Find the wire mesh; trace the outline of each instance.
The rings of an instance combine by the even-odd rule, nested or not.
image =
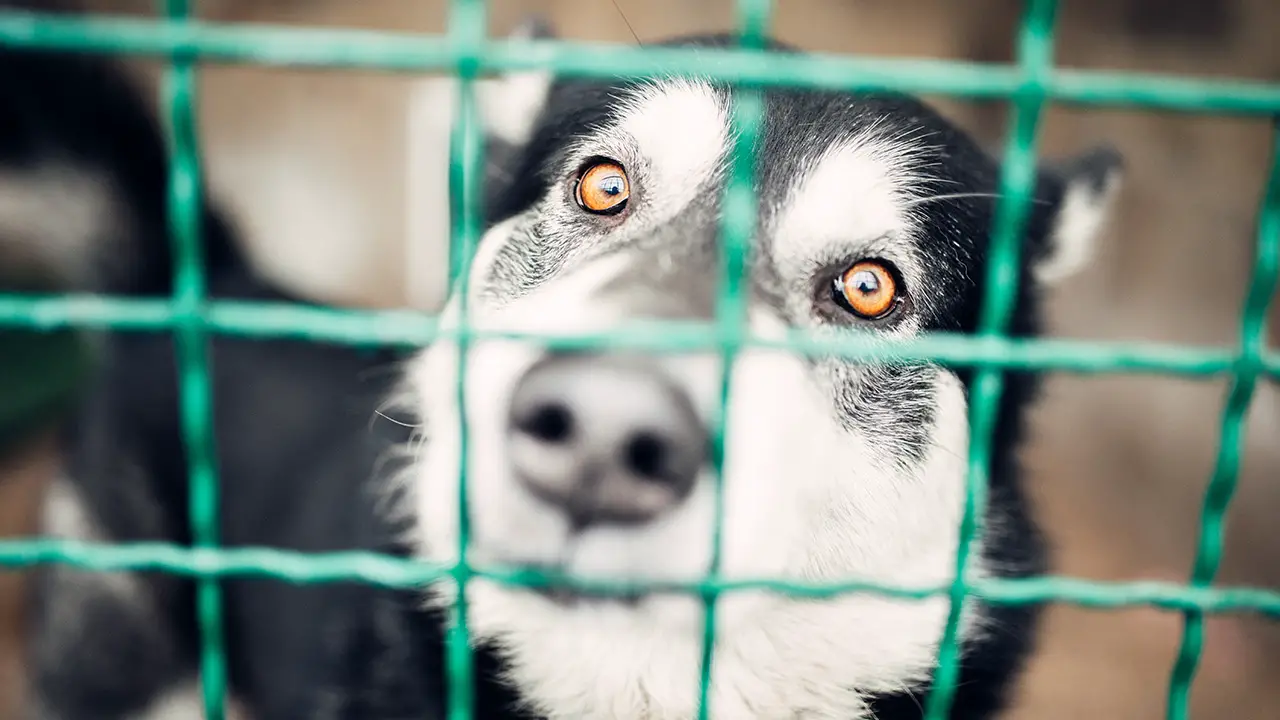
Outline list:
[[[1034,178],[1037,121],[1046,102],[1137,106],[1186,112],[1278,115],[1280,85],[1125,73],[1073,71],[1053,67],[1055,0],[1026,1],[1015,65],[811,55],[777,57],[761,51],[771,10],[770,0],[739,0],[739,47],[693,53],[677,48],[635,48],[567,41],[487,39],[484,0],[453,0],[446,36],[213,24],[192,20],[189,0],[164,0],[164,18],[145,20],[0,12],[0,44],[19,47],[167,57],[163,99],[169,122],[171,230],[175,249],[175,294],[168,302],[75,296],[0,295],[0,327],[40,331],[72,327],[173,334],[181,373],[181,422],[190,461],[192,548],[144,543],[114,546],[39,540],[0,541],[0,566],[21,567],[54,562],[87,569],[171,572],[197,578],[203,698],[208,718],[223,718],[226,675],[219,579],[231,576],[271,577],[301,584],[351,580],[402,588],[451,579],[459,599],[447,637],[451,720],[468,720],[473,707],[465,586],[474,577],[520,587],[563,583],[586,590],[619,593],[648,589],[699,593],[707,603],[699,687],[700,717],[709,717],[717,595],[754,588],[813,598],[868,591],[911,601],[945,595],[950,606],[926,713],[929,720],[946,718],[958,679],[960,610],[968,599],[1011,605],[1058,601],[1096,608],[1150,606],[1186,614],[1185,633],[1169,682],[1168,718],[1185,719],[1208,613],[1251,612],[1280,618],[1280,593],[1257,589],[1211,587],[1222,556],[1223,522],[1236,487],[1248,406],[1259,380],[1280,377],[1280,357],[1265,351],[1264,322],[1280,269],[1280,131],[1274,138],[1270,176],[1259,217],[1254,267],[1234,352],[1156,344],[1011,339],[1003,335],[1015,301],[1020,238]],[[466,354],[468,342],[487,337],[519,338],[566,349],[623,345],[663,353],[711,347],[722,353],[722,405],[715,433],[717,462],[721,461],[731,362],[741,347],[771,346],[867,361],[928,360],[974,369],[968,483],[953,582],[933,587],[896,587],[867,578],[822,585],[766,579],[726,580],[717,577],[721,519],[717,513],[712,572],[699,582],[636,583],[577,579],[476,567],[468,563],[467,436],[462,422],[459,560],[446,566],[357,552],[309,554],[254,548],[218,549],[218,488],[207,352],[208,336],[215,333],[252,337],[292,337],[366,345],[418,345],[448,337]],[[726,249],[716,321],[710,326],[688,323],[650,323],[611,333],[557,338],[478,332],[466,326],[469,262],[481,230],[480,179],[482,140],[476,120],[474,81],[482,72],[546,68],[564,77],[614,77],[695,72],[735,85],[733,158],[721,228]],[[264,303],[207,301],[200,257],[200,166],[195,123],[195,63],[202,61],[413,71],[450,69],[460,77],[457,121],[451,139],[450,183],[454,205],[449,278],[462,303],[456,327],[404,311],[362,312]],[[762,115],[760,91],[771,86],[856,90],[878,89],[1012,100],[1012,128],[1007,141],[979,329],[975,337],[942,334],[869,346],[850,339],[822,340],[792,332],[783,342],[745,336],[742,280],[754,227],[753,154]],[[1232,378],[1222,417],[1217,462],[1204,499],[1196,561],[1188,585],[1148,582],[1117,583],[1048,576],[1014,579],[969,577],[967,560],[983,514],[992,429],[1006,369],[1103,373],[1155,373]],[[464,409],[465,380],[460,377],[457,402]]]

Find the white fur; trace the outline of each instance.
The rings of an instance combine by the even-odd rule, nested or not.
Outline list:
[[[751,351],[736,363],[726,475],[723,575],[737,578],[792,577],[812,581],[865,578],[915,585],[948,581],[962,491],[966,437],[961,389],[950,375],[942,390],[940,426],[949,429],[917,477],[900,477],[868,460],[871,453],[830,419],[829,404],[808,377],[803,364],[781,352]],[[827,603],[789,602],[753,592],[726,596],[721,602],[714,703],[720,717],[790,717],[793,710],[806,709],[815,717],[857,717],[861,701],[844,686],[853,679],[862,691],[895,689],[929,669],[946,610],[944,602],[896,603],[862,594]],[[563,611],[534,596],[511,593],[481,581],[471,585],[472,621],[478,636],[497,639],[510,654],[513,678],[543,710],[557,717],[689,717],[693,712],[701,604],[688,597],[652,598],[636,613],[609,606]],[[693,580],[706,572],[710,554],[712,485],[704,480],[686,504],[658,524],[634,530],[594,529],[569,548],[564,520],[539,508],[510,477],[501,463],[501,414],[513,380],[534,356],[511,343],[485,343],[475,348],[469,372],[473,560],[482,564],[566,560],[569,571],[590,578]],[[451,561],[456,543],[456,410],[445,393],[426,397],[433,424],[420,485],[423,526],[434,557]],[[423,360],[419,387],[448,388],[455,369],[453,347],[442,347]],[[538,317],[553,313],[563,324],[573,303],[540,304],[516,303]],[[757,317],[756,329],[766,329],[770,321]]]
[[[551,73],[544,71],[529,71],[507,75],[496,79],[479,81],[476,86],[477,97],[486,130],[503,141],[514,144],[527,142],[553,79]]]
[[[913,236],[919,228],[908,207],[921,182],[908,163],[912,156],[922,151],[916,147],[878,139],[865,132],[836,145],[812,162],[804,180],[795,187],[774,228],[773,258],[780,274],[787,280],[807,277],[820,265],[838,259],[880,258],[895,263],[909,286],[926,286],[925,271],[913,250]],[[914,316],[897,326],[892,335],[907,336],[919,329]]]
[[[135,716],[134,720],[201,720],[204,716],[204,710],[199,688],[194,686],[185,686],[174,690],[161,697],[141,715]]]
[[[1100,190],[1081,182],[1069,186],[1062,201],[1052,232],[1049,254],[1034,269],[1036,279],[1043,284],[1052,285],[1075,274],[1087,264],[1094,254],[1094,244],[1110,213],[1110,209],[1119,186],[1118,173],[1113,173]]]
[[[96,572],[56,566],[58,581],[74,587],[74,591],[51,594],[52,609],[57,613],[51,627],[64,628],[74,626],[83,615],[80,603],[94,601],[95,597],[106,595],[124,606],[135,608],[140,612],[149,612],[151,607],[146,594],[131,574],[119,572]],[[72,482],[60,477],[52,483],[46,492],[42,509],[42,531],[51,538],[83,542],[103,542],[107,541]]]
[[[704,82],[685,78],[643,84],[631,94],[620,98],[617,121],[579,140],[571,149],[566,169],[575,168],[593,156],[611,157],[623,163],[630,179],[631,203],[627,221],[616,234],[622,243],[666,222],[706,192],[718,192],[711,183],[723,169],[729,138],[728,114],[714,90]],[[565,208],[552,207],[547,211],[553,213]]]
[[[96,264],[111,259],[109,240],[122,236],[129,231],[128,222],[117,210],[120,205],[113,189],[103,177],[79,171],[51,162],[31,171],[7,170],[0,172],[0,260],[7,275],[22,278],[23,273],[39,273],[44,280],[50,275],[61,281],[82,281],[88,277]]]
[[[866,579],[913,586],[950,581],[963,499],[967,440],[966,405],[958,379],[940,371],[936,403],[937,431],[923,464],[909,471],[879,460],[862,439],[839,424],[823,383],[802,360],[782,351],[756,348],[740,354],[733,368],[724,482],[723,576],[734,578],[790,578],[811,581]],[[862,593],[819,602],[792,600],[752,591],[721,598],[713,674],[712,711],[723,718],[864,718],[863,693],[898,690],[924,677],[932,666],[948,606],[943,598],[908,603]],[[507,657],[511,677],[531,704],[552,718],[690,718],[695,714],[702,603],[689,596],[649,596],[636,609],[604,602],[565,609],[537,596],[477,580],[468,585],[475,636],[493,641]],[[466,389],[473,561],[482,565],[559,562],[576,575],[595,578],[694,580],[709,569],[713,522],[713,479],[705,476],[685,503],[660,521],[635,529],[589,529],[571,543],[565,520],[532,500],[510,474],[504,460],[504,417],[515,380],[537,358],[537,347],[514,341],[480,340],[469,349]],[[583,142],[583,152],[600,143],[635,143],[647,166],[645,212],[672,215],[718,172],[728,133],[725,111],[704,86],[683,82],[652,85],[629,106],[618,126]],[[459,460],[458,347],[441,341],[420,357],[410,372],[429,430],[420,459],[416,492],[425,555],[444,562],[456,558]],[[884,176],[894,167],[854,148],[815,170],[866,183],[870,196],[840,203],[845,212],[820,214],[815,209],[823,183],[798,192],[797,206],[810,208],[789,220],[785,251],[796,263],[833,243],[872,239],[909,226]],[[568,333],[607,329],[625,319],[626,308],[607,307],[592,298],[618,271],[621,259],[586,263],[505,307],[474,303],[471,325],[486,330]],[[706,414],[715,407],[718,365],[712,357],[680,358],[681,379]],[[489,231],[472,271],[475,288],[510,230],[510,222]],[[750,323],[756,335],[778,334],[784,323],[761,308],[752,308]],[[446,324],[458,321],[456,297],[445,313]],[[851,237],[850,217],[867,218]]]
[[[43,637],[41,642],[76,648],[84,618],[91,617],[88,611],[89,604],[108,603],[130,610],[143,623],[157,612],[151,597],[135,575],[125,572],[97,572],[59,565],[51,567],[52,578],[59,586],[59,590],[48,595],[46,631],[58,635]],[[49,486],[43,502],[41,520],[42,533],[53,539],[92,543],[104,543],[112,541],[101,529],[72,481],[59,477]],[[205,716],[198,681],[193,681],[169,689],[133,720],[199,720]],[[228,720],[248,720],[248,716],[233,698],[228,698]]]
[[[508,143],[521,144],[528,140],[554,80],[552,73],[544,70],[533,70],[502,75],[477,82],[476,90],[485,129],[493,135]],[[508,36],[509,40],[535,40],[535,29],[532,23],[526,22],[514,29]]]
[[[447,291],[447,279],[442,271],[449,263],[451,208],[449,191],[450,135],[457,113],[458,83],[454,76],[425,78],[416,82],[411,89],[406,132],[409,161],[406,165],[407,213],[406,287],[410,307],[438,310]],[[475,84],[477,108],[482,126],[487,133],[507,143],[518,144],[527,141],[553,79],[549,72],[532,71],[478,80]]]
[[[728,138],[728,115],[711,87],[700,81],[676,80],[648,86],[627,103],[615,131],[629,137],[646,164],[645,207],[651,209],[666,209],[672,214],[687,205],[714,175],[724,157]],[[650,222],[661,222],[665,217],[650,216]]]
[[[886,257],[900,265],[911,262],[908,245],[904,241],[917,228],[906,208],[919,184],[916,174],[908,169],[906,162],[917,151],[908,146],[878,140],[867,134],[861,134],[835,146],[813,162],[805,180],[796,188],[778,223],[774,258],[785,274],[791,275],[811,271],[810,264],[815,257],[843,250],[860,251],[866,243],[882,238],[890,239],[881,250],[896,253],[896,257]]]
[[[133,720],[203,720],[205,716],[203,699],[199,683],[191,683],[173,689],[159,698],[142,714],[134,717]],[[226,720],[249,720],[249,716],[233,701],[226,708]]]

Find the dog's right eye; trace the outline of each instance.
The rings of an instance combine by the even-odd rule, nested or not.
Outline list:
[[[576,183],[575,194],[578,205],[592,214],[613,215],[622,211],[626,206],[630,193],[629,182],[625,169],[616,162],[602,159],[588,164],[579,175]]]

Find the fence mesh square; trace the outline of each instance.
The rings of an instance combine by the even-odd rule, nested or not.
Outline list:
[[[225,660],[219,577],[255,575],[305,584],[353,579],[398,588],[449,578],[458,586],[458,609],[447,637],[451,720],[470,719],[472,672],[463,586],[473,576],[522,585],[550,582],[545,576],[472,567],[467,558],[466,424],[463,420],[460,560],[449,568],[356,552],[311,555],[264,549],[218,549],[218,472],[211,421],[208,339],[213,332],[250,337],[298,337],[366,345],[419,345],[449,334],[465,354],[468,341],[484,335],[462,323],[456,331],[415,313],[352,311],[207,299],[200,251],[200,163],[195,123],[195,63],[205,61],[402,71],[449,70],[458,76],[458,116],[451,139],[450,185],[454,202],[449,274],[454,289],[465,289],[471,255],[481,231],[481,143],[473,83],[484,72],[540,68],[565,76],[615,77],[690,72],[734,84],[734,149],[722,228],[725,249],[717,316],[710,328],[674,324],[620,336],[592,335],[534,340],[574,347],[626,344],[660,351],[714,347],[724,357],[721,414],[730,390],[728,368],[740,346],[765,342],[744,335],[745,300],[741,285],[756,218],[752,149],[762,117],[761,91],[772,86],[859,90],[882,89],[1012,101],[1012,124],[1007,138],[979,329],[975,336],[934,335],[870,347],[851,340],[823,341],[796,335],[786,344],[804,353],[821,349],[858,360],[932,360],[976,369],[971,400],[968,482],[953,582],[939,587],[896,587],[864,578],[833,585],[809,585],[768,579],[727,581],[717,578],[721,518],[717,512],[712,574],[698,583],[667,585],[704,596],[706,626],[699,682],[700,717],[710,717],[708,689],[714,657],[715,599],[719,593],[754,588],[810,597],[865,591],[910,600],[945,594],[951,607],[939,649],[935,681],[925,709],[929,720],[946,718],[957,682],[960,608],[967,596],[1005,604],[1064,602],[1099,608],[1151,605],[1185,614],[1185,630],[1169,682],[1167,717],[1185,719],[1208,612],[1247,612],[1280,616],[1280,592],[1212,586],[1222,556],[1224,520],[1236,486],[1247,410],[1258,381],[1280,377],[1280,357],[1265,351],[1264,322],[1280,269],[1280,145],[1274,132],[1270,175],[1258,217],[1254,263],[1234,352],[1151,344],[1009,339],[1003,334],[1015,303],[1021,235],[1034,180],[1038,120],[1046,102],[1133,106],[1198,113],[1280,116],[1280,84],[1199,80],[1147,74],[1066,70],[1053,66],[1055,1],[1027,0],[1013,65],[812,55],[778,57],[762,53],[771,7],[770,0],[739,0],[736,18],[740,47],[715,51],[617,46],[567,41],[487,39],[484,0],[452,0],[448,33],[440,36],[211,24],[191,19],[191,0],[163,0],[163,17],[145,20],[0,11],[0,44],[16,47],[159,56],[169,61],[163,89],[170,153],[169,205],[175,257],[175,292],[168,302],[79,296],[0,295],[0,328],[43,331],[70,327],[173,333],[180,370],[182,429],[190,456],[192,548],[142,543],[115,546],[42,540],[0,542],[0,566],[15,568],[55,562],[96,570],[161,570],[197,579],[203,696],[208,718],[224,718]],[[970,578],[967,560],[983,514],[992,432],[1004,369],[1102,373],[1137,372],[1230,377],[1215,467],[1203,503],[1195,563],[1187,584],[1097,582],[1053,575],[1016,580]],[[575,581],[596,590],[626,592],[629,584]],[[717,461],[723,456],[723,417],[715,432]]]

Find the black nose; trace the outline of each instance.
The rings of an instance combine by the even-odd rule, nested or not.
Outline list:
[[[708,435],[687,395],[654,365],[639,358],[584,354],[557,354],[539,361],[518,381],[511,406],[509,455],[513,470],[522,483],[537,496],[566,512],[577,529],[596,523],[639,523],[653,518],[686,498],[707,455]]]

